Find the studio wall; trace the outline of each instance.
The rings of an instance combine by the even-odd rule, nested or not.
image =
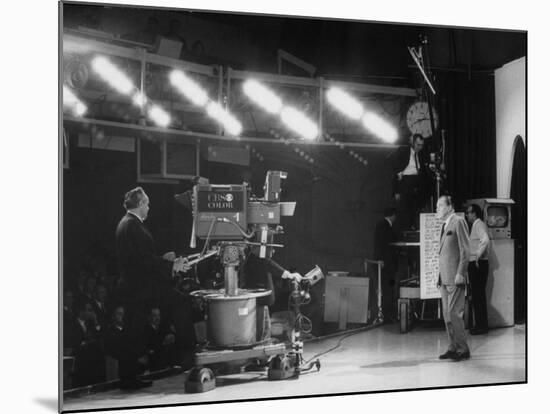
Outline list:
[[[523,138],[525,145],[526,129],[526,59],[523,57],[507,64],[495,71],[495,98],[497,169],[497,198],[510,198],[510,190],[515,137],[519,135]]]

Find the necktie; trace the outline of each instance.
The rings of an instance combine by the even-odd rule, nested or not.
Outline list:
[[[415,164],[417,172],[418,172],[419,168],[417,154],[418,153],[414,152],[414,156]]]
[[[443,223],[443,225],[441,229],[440,238],[440,240],[443,236],[445,230],[446,224],[447,223]]]

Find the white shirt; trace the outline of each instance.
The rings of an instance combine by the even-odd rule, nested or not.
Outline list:
[[[410,153],[409,162],[407,166],[402,172],[403,175],[418,175],[418,170],[419,162],[418,157],[416,153],[413,149],[414,148],[410,148]]]
[[[449,215],[445,221],[444,223],[444,227],[446,230],[451,219],[455,214],[454,212],[450,214]]]
[[[488,259],[488,253],[489,249],[490,241],[486,224],[481,220],[478,217],[474,222],[471,229],[470,236],[470,261],[472,261]]]
[[[385,216],[385,220],[389,223],[390,227],[392,227],[392,223],[390,219],[386,217]]]

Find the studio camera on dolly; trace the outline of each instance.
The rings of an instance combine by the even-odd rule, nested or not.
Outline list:
[[[206,313],[206,343],[201,345],[195,354],[194,361],[195,366],[189,374],[185,386],[187,392],[204,392],[215,388],[215,374],[211,367],[227,364],[243,368],[251,361],[262,361],[268,367],[268,379],[285,379],[299,376],[300,372],[320,367],[319,359],[304,363],[300,305],[307,302],[310,287],[324,277],[318,265],[304,276],[288,272],[271,259],[275,248],[283,248],[282,244],[274,244],[274,236],[283,232],[281,216],[293,216],[296,202],[280,202],[281,182],[287,175],[285,171],[267,171],[263,198],[253,197],[247,185],[212,185],[198,180],[191,191],[175,196],[177,200],[193,210],[193,223],[191,247],[195,247],[196,239],[204,240],[204,245],[200,253],[187,257],[191,265],[211,257],[218,259],[223,267],[223,289],[194,290],[191,295],[202,303]],[[272,294],[271,289],[245,289],[239,281],[239,269],[250,254],[275,266],[290,283],[291,295],[291,307],[295,318],[289,342],[276,342],[265,328],[270,325],[269,314],[257,308],[257,300]]]

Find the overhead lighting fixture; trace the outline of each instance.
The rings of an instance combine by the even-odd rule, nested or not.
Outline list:
[[[157,125],[162,127],[166,127],[170,124],[171,120],[170,115],[159,106],[157,105],[153,105],[149,107],[148,111],[148,115]]]
[[[341,89],[336,87],[332,87],[326,92],[327,99],[335,108],[345,115],[352,119],[356,120],[360,120],[364,113],[364,109],[360,102],[347,93]]]
[[[119,92],[128,96],[135,88],[130,79],[118,68],[106,58],[102,56],[97,56],[92,61],[91,66],[106,82]]]
[[[132,100],[135,105],[139,107],[143,107],[147,102],[148,101],[146,96],[141,92],[138,91],[133,95]]]
[[[290,107],[284,107],[281,111],[281,119],[288,127],[296,132],[306,139],[311,140],[315,139],[319,133],[317,125],[308,118],[302,113],[294,108]]]
[[[238,136],[242,131],[242,126],[240,122],[233,116],[228,112],[219,104],[211,100],[206,107],[207,114],[216,120],[224,126],[225,131],[234,136]]]
[[[243,89],[246,95],[256,103],[268,112],[274,114],[278,114],[281,110],[283,106],[282,100],[274,93],[270,90],[261,84],[257,81],[252,79],[244,82],[243,85]]]
[[[202,88],[195,82],[187,76],[181,71],[177,70],[173,70],[169,75],[170,81],[178,90],[181,93],[194,104],[201,107],[206,105],[209,100],[208,96],[204,89]]]
[[[74,114],[78,116],[81,116],[85,114],[87,110],[87,106],[81,101],[77,97],[70,88],[63,84],[63,105],[69,107],[73,110]]]
[[[398,136],[397,130],[390,124],[380,116],[372,112],[368,112],[363,116],[362,120],[364,127],[372,133],[389,143],[393,143],[397,140]]]

